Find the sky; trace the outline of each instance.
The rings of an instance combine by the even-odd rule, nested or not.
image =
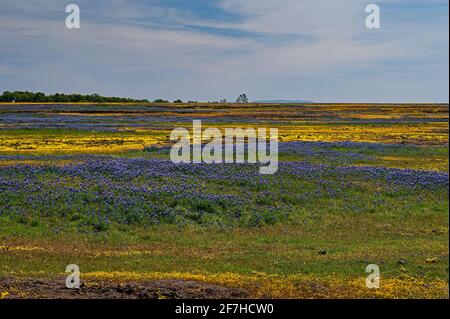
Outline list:
[[[86,0],[0,0],[0,92],[19,90],[89,94],[154,99],[213,101],[221,99],[235,100],[239,94],[246,93],[251,100],[280,99],[301,99],[322,102],[449,102],[449,2],[440,0],[378,0],[381,11],[381,29],[367,29],[365,25],[367,14],[364,10],[371,0]],[[71,2],[81,7],[81,29],[68,29],[65,25],[67,14],[64,9]]]

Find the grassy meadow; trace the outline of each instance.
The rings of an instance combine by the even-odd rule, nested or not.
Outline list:
[[[325,104],[286,105],[238,104],[0,104],[0,278],[64,278],[66,264],[80,265],[82,280],[87,282],[104,281],[118,282],[183,279],[245,289],[253,298],[448,298],[449,207],[448,194],[449,137],[448,104],[431,105]],[[255,164],[173,164],[169,159],[171,130],[177,127],[192,128],[192,119],[201,119],[203,128],[267,127],[279,129],[279,171],[274,175],[260,175]],[[367,289],[365,268],[369,264],[378,264],[381,271],[381,284],[379,289]],[[0,292],[0,296],[27,296],[13,288]]]

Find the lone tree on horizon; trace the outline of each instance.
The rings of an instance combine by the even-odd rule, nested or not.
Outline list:
[[[243,94],[239,95],[236,101],[236,103],[249,103],[249,102],[248,98],[246,94]]]

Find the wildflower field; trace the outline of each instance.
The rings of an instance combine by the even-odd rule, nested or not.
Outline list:
[[[449,147],[449,104],[424,105],[414,104],[307,104],[303,105],[257,104],[17,104],[0,104],[0,298],[23,298],[41,296],[20,284],[23,280],[56,280],[64,287],[65,270],[68,263],[80,265],[81,279],[88,285],[151,282],[197,282],[240,290],[245,297],[260,298],[448,298],[449,234]],[[275,175],[260,175],[256,164],[174,164],[170,159],[170,131],[177,127],[191,128],[193,118],[202,120],[203,127],[235,128],[262,127],[279,129],[279,169]],[[371,290],[366,287],[366,267],[369,263],[378,265],[381,272],[380,288]],[[157,297],[175,297],[161,292]]]

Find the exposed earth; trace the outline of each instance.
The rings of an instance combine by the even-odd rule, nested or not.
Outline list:
[[[18,279],[4,278],[0,280],[0,297],[7,299],[230,299],[245,298],[249,296],[248,292],[242,289],[224,287],[192,281],[174,280],[163,280],[143,282],[132,282],[124,284],[120,284],[111,282],[101,282],[91,281],[82,283],[80,289],[69,289],[65,287],[65,282],[64,278],[58,279]]]

